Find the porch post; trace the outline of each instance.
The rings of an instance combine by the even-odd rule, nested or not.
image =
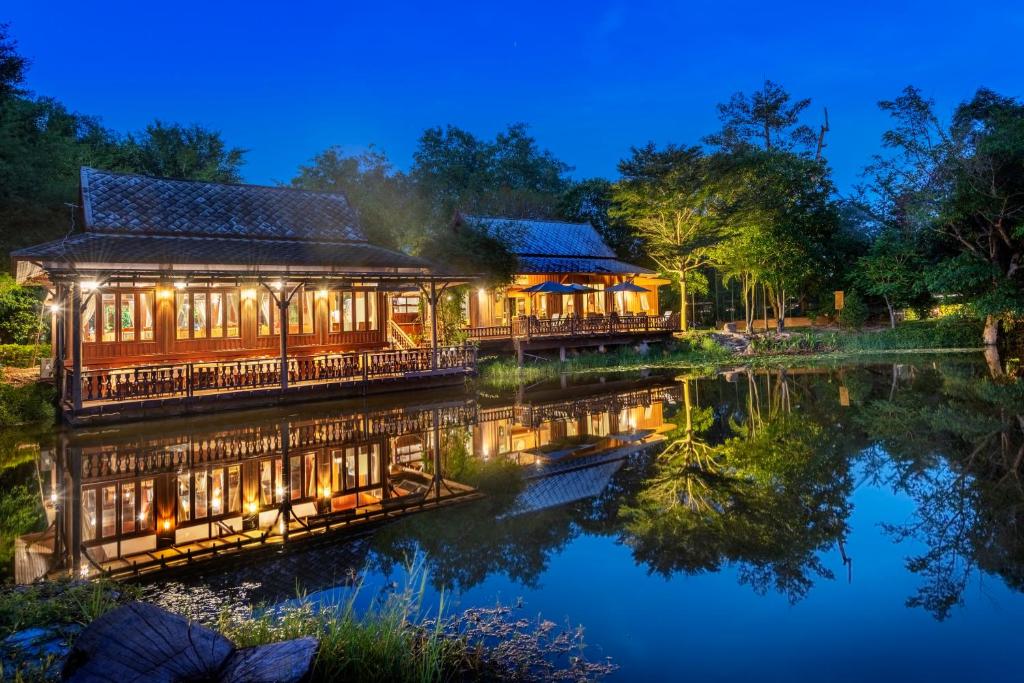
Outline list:
[[[431,318],[432,340],[431,369],[436,371],[437,367],[438,332],[437,313],[437,300],[436,283],[432,278],[430,284],[430,298]]]
[[[288,318],[289,298],[285,297],[283,290],[277,301],[279,310],[280,330],[280,385],[282,392],[288,390],[288,361],[287,350]]]
[[[80,412],[82,405],[82,307],[81,286],[77,282],[70,285],[71,295],[71,322],[72,332],[71,341],[72,361],[71,384],[71,399],[73,413]]]
[[[65,387],[64,380],[65,338],[65,315],[67,308],[67,289],[65,285],[57,284],[55,305],[59,307],[52,317],[52,327],[54,336],[53,357],[53,369],[55,385],[57,387],[60,400],[64,398],[63,392]]]

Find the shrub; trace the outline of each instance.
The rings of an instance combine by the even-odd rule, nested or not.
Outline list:
[[[866,303],[859,293],[854,290],[850,290],[845,296],[844,308],[840,311],[839,321],[842,326],[855,329],[861,328],[868,319],[869,311]]]
[[[0,366],[5,366],[23,368],[32,367],[39,359],[47,358],[52,354],[49,345],[24,344],[0,344]]]
[[[4,383],[0,383],[0,427],[6,427],[25,423],[48,422],[53,422],[55,418],[55,389],[51,384],[33,383],[18,387]]]
[[[0,273],[0,342],[7,344],[34,344],[45,326],[40,314],[42,302],[39,290],[21,287],[8,275]]]

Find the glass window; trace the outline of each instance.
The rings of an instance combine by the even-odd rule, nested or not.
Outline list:
[[[210,511],[211,515],[221,515],[224,511],[224,471],[220,468],[216,468],[211,471],[210,484]]]
[[[136,529],[135,502],[135,482],[122,483],[121,506],[122,504],[121,521],[121,533],[133,533]]]
[[[228,468],[227,487],[227,499],[226,512],[231,513],[236,513],[241,511],[241,493],[240,470],[240,466],[232,466]]]
[[[82,313],[83,317],[82,326],[83,324],[83,341],[88,342],[96,342],[96,309],[97,301],[95,296],[91,295],[86,298],[86,303]]]
[[[329,293],[329,333],[338,333],[342,331],[341,316],[341,293],[334,291]]]
[[[300,323],[300,308],[298,302],[292,300],[288,306],[288,334],[299,334],[301,330]]]
[[[258,334],[266,336],[271,334],[271,298],[269,292],[261,292],[259,296],[258,317]]]
[[[101,307],[102,333],[101,341],[106,342],[111,342],[116,341],[117,317],[117,313],[115,305],[116,295],[113,293],[103,293]]]
[[[138,522],[138,531],[147,531],[153,529],[154,495],[154,484],[153,480],[144,480],[140,482],[140,492]]]
[[[224,330],[224,297],[223,293],[213,291],[210,295],[210,334],[211,338],[219,338],[223,336]]]
[[[101,490],[102,500],[102,520],[101,533],[103,537],[110,537],[116,534],[117,497],[115,485],[104,486]]]
[[[377,296],[375,292],[366,292],[366,317],[367,325],[366,329],[370,330],[374,330],[378,329],[377,320]]]
[[[392,309],[394,313],[407,315],[419,313],[419,298],[415,296],[396,296],[392,301]]]
[[[342,309],[343,331],[353,331],[353,292],[342,292]]]
[[[96,536],[97,511],[96,506],[96,489],[87,489],[82,491],[82,539],[85,541],[95,540]]]
[[[361,331],[367,329],[366,325],[367,321],[365,304],[367,296],[365,292],[355,292],[355,317],[356,324],[355,329]]]
[[[177,482],[178,522],[183,522],[191,519],[190,474],[185,472],[184,474],[179,474]]]
[[[240,336],[240,297],[237,291],[227,292],[225,296],[226,336],[236,338]]]
[[[192,309],[193,313],[192,320],[193,336],[198,339],[207,337],[207,293],[203,292],[192,292]]]
[[[136,318],[135,311],[135,298],[134,293],[120,293],[120,317],[121,341],[135,341]]]
[[[189,339],[190,320],[191,318],[189,297],[188,293],[179,291],[175,293],[176,307],[176,339]]]
[[[316,306],[315,301],[315,292],[311,291],[303,291],[302,304],[302,334],[310,334],[314,333],[314,326]]]
[[[150,341],[154,339],[154,306],[155,300],[153,291],[143,291],[139,293],[139,339],[142,341]]]

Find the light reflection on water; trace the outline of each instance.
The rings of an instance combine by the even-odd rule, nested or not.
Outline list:
[[[653,401],[631,405],[620,400],[637,385],[588,388],[576,395],[540,387],[536,395],[491,401],[492,419],[446,425],[441,436],[444,476],[484,492],[482,500],[402,518],[358,539],[291,548],[259,563],[205,569],[168,585],[157,578],[151,589],[171,604],[204,617],[240,602],[275,603],[303,592],[313,603],[342,601],[357,584],[363,604],[407,581],[407,564],[420,561],[429,576],[428,609],[444,591],[459,609],[514,605],[527,615],[585,628],[589,659],[611,656],[621,668],[611,677],[629,681],[666,678],[792,680],[1011,680],[1016,669],[1014,634],[1024,613],[1024,494],[1020,453],[1024,452],[1024,392],[1019,385],[994,385],[970,362],[752,372],[705,378],[651,378]]]

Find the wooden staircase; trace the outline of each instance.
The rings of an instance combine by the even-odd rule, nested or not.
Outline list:
[[[411,350],[418,347],[413,340],[394,320],[389,319],[387,328],[388,334],[388,341],[392,348],[402,350]]]

